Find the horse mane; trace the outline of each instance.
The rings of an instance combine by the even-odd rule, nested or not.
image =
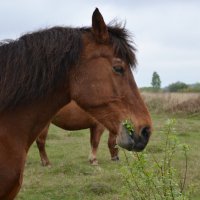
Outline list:
[[[16,40],[6,40],[0,43],[0,87],[1,85],[0,94],[0,111],[7,109],[16,107],[18,105],[27,103],[43,97],[52,92],[64,82],[65,82],[67,77],[66,74],[70,67],[76,65],[79,61],[80,56],[83,45],[82,42],[82,33],[86,31],[91,31],[91,28],[52,27],[54,28],[46,29],[31,33],[27,33]],[[131,66],[135,66],[136,62],[135,53],[135,49],[133,46],[128,33],[126,29],[117,24],[114,26],[108,26],[109,33],[111,42],[114,48],[116,55],[126,61]]]

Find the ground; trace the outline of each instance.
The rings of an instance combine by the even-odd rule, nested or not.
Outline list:
[[[98,153],[99,166],[91,166],[88,161],[88,157],[90,149],[89,140],[89,130],[83,130],[75,132],[68,132],[51,125],[46,147],[52,166],[50,167],[41,167],[40,160],[37,148],[35,144],[30,149],[27,160],[24,175],[24,180],[21,190],[16,199],[19,200],[59,200],[107,200],[130,199],[130,197],[123,197],[124,185],[124,181],[121,172],[121,168],[126,164],[123,152],[120,150],[120,162],[115,162],[111,161],[107,145],[107,132],[103,135]],[[200,200],[200,191],[197,190],[200,186],[200,175],[199,171],[200,167],[200,153],[199,149],[200,143],[200,115],[188,115],[178,116],[163,114],[152,114],[154,128],[154,132],[146,151],[152,152],[156,155],[162,156],[162,150],[159,145],[161,141],[162,130],[165,122],[169,118],[176,118],[177,122],[176,128],[176,134],[181,142],[187,143],[190,146],[188,167],[187,184],[192,186],[194,189],[191,200]],[[181,171],[183,168],[183,159],[182,156],[177,157],[176,167]]]

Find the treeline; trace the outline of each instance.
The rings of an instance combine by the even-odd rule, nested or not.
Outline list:
[[[140,88],[141,91],[148,92],[200,92],[200,83],[191,84],[187,84],[183,82],[178,81],[178,82],[173,83],[168,85],[168,86],[163,88],[153,87],[154,86],[150,87],[144,87]]]
[[[170,84],[166,87],[162,88],[161,86],[161,82],[160,75],[156,72],[154,71],[152,75],[151,87],[144,87],[140,88],[141,92],[187,92],[196,93],[200,92],[200,82],[193,84],[187,84],[183,82],[180,82],[180,81]]]
[[[171,84],[167,87],[162,90],[164,90],[170,92],[200,92],[200,83],[191,84],[187,84],[182,82],[175,82],[177,83],[173,83]]]

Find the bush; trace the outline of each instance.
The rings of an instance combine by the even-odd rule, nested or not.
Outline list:
[[[186,89],[184,89],[184,92],[198,92],[199,94],[200,90],[200,83],[196,83],[194,84],[188,85],[190,86]]]
[[[180,92],[186,90],[189,86],[186,84],[182,82],[175,82],[177,83],[173,83],[168,86],[167,89],[169,92]]]
[[[187,174],[187,156],[188,146],[184,144],[179,144],[178,140],[172,133],[175,120],[169,120],[164,128],[165,140],[162,146],[164,155],[162,159],[155,158],[154,154],[148,154],[147,152],[139,153],[134,153],[130,161],[124,150],[127,165],[122,168],[122,174],[124,178],[125,182],[124,191],[124,197],[130,195],[132,200],[188,200],[190,194],[186,190],[185,186]],[[175,159],[175,155],[179,149],[181,150],[185,157],[184,165],[185,167],[185,171],[181,178],[178,170],[173,167],[173,162]]]

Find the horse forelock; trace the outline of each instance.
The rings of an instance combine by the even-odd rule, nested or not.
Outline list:
[[[66,80],[67,76],[67,72],[70,67],[77,64],[79,61],[83,45],[82,36],[83,32],[87,31],[91,32],[91,28],[81,28],[59,27],[53,27],[53,28],[42,30],[35,32],[26,34],[16,40],[7,40],[3,42],[0,42],[0,84],[1,88],[0,93],[0,111],[14,107],[20,104],[24,104],[43,97],[52,92]],[[109,35],[116,55],[120,57],[124,60],[131,66],[135,66],[136,62],[135,54],[135,50],[130,39],[129,34],[126,29],[119,26],[118,24],[114,26],[108,26]]]
[[[122,23],[117,23],[114,19],[108,26],[108,31],[110,35],[111,41],[116,55],[118,56],[127,63],[133,68],[136,68],[137,61],[135,53],[136,52],[136,48],[134,46],[134,42],[133,42],[131,33],[128,31]]]

